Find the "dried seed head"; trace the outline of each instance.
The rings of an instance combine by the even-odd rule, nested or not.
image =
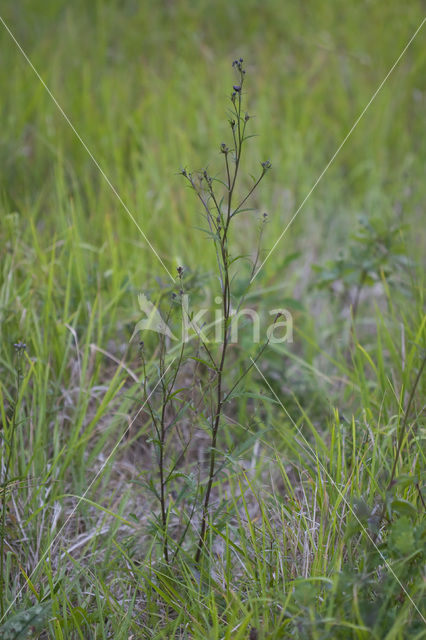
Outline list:
[[[243,73],[243,60],[244,59],[240,58],[233,61],[232,66],[237,69],[240,73]]]
[[[208,187],[211,187],[212,183],[212,179],[207,172],[206,168],[205,170],[204,168],[202,175],[202,176],[206,181],[208,185]]]

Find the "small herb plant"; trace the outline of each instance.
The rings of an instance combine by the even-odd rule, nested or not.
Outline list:
[[[241,168],[247,142],[252,136],[248,134],[250,116],[245,109],[244,93],[246,76],[243,59],[232,62],[238,78],[231,91],[229,119],[230,143],[221,142],[219,151],[223,159],[223,176],[210,175],[207,169],[194,172],[182,168],[181,174],[199,201],[205,221],[204,231],[211,239],[215,253],[221,311],[220,327],[214,327],[216,337],[220,333],[220,339],[213,344],[209,341],[206,328],[199,331],[192,325],[190,313],[181,304],[181,313],[189,316],[183,319],[197,334],[189,346],[183,340],[181,346],[172,350],[177,356],[172,361],[168,349],[169,339],[165,332],[160,335],[157,353],[160,392],[156,394],[148,382],[145,344],[142,348],[144,379],[144,395],[153,428],[152,441],[158,473],[156,482],[152,479],[147,483],[161,506],[157,522],[161,534],[164,560],[168,563],[179,552],[189,531],[195,529],[194,562],[199,563],[210,532],[211,505],[213,489],[219,473],[226,463],[223,458],[219,466],[220,448],[220,434],[225,422],[224,409],[232,394],[251,368],[252,363],[230,383],[225,381],[230,367],[230,339],[232,320],[235,310],[240,308],[248,290],[249,282],[235,295],[233,284],[238,263],[242,258],[232,256],[233,224],[237,216],[247,214],[249,200],[271,167],[270,160],[261,161],[258,174],[242,195],[240,187]],[[197,474],[185,464],[194,434],[201,431],[208,434],[208,440],[200,439],[206,449],[198,456],[201,461]],[[178,267],[177,281],[178,291],[172,293],[172,301],[164,314],[167,325],[172,322],[185,290],[185,275],[183,267]],[[263,213],[258,247],[252,265],[251,274],[255,272],[259,256],[262,232],[268,216]],[[176,536],[170,535],[176,520],[180,533]],[[260,349],[254,359],[258,359],[267,342]],[[188,494],[193,504],[188,505]]]
[[[313,266],[318,274],[316,286],[322,288],[340,287],[344,303],[352,305],[352,316],[356,318],[362,291],[380,282],[383,277],[392,282],[399,270],[406,270],[411,265],[403,239],[404,226],[395,221],[391,222],[385,218],[377,216],[360,216],[358,228],[351,236],[346,252],[341,251],[334,260],[330,260],[323,266]]]

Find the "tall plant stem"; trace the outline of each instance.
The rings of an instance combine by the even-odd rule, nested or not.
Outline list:
[[[232,280],[231,267],[237,259],[232,260],[229,253],[228,246],[232,219],[237,215],[255,190],[271,165],[270,161],[262,162],[262,172],[244,197],[239,196],[237,207],[232,206],[239,176],[243,147],[246,140],[246,126],[250,116],[246,113],[242,118],[242,98],[245,72],[242,58],[234,61],[233,66],[239,71],[239,84],[233,86],[234,91],[231,96],[232,108],[232,116],[229,122],[232,131],[233,149],[228,148],[225,143],[221,143],[221,152],[224,156],[226,176],[226,182],[212,178],[206,170],[198,173],[199,182],[193,178],[192,174],[183,169],[182,174],[188,181],[203,205],[209,227],[209,235],[213,237],[221,289],[222,314],[222,339],[219,351],[218,364],[214,365],[216,386],[210,414],[211,434],[206,488],[202,501],[202,512],[197,545],[194,560],[199,563],[208,533],[209,509],[214,480],[217,472],[216,465],[218,439],[223,411],[223,407],[231,393],[224,394],[224,376],[226,369],[227,355],[230,342],[230,326],[232,317],[231,300],[231,284]],[[217,197],[214,183],[219,183],[225,187],[224,198]],[[234,164],[231,170],[231,158]]]
[[[240,164],[241,154],[244,139],[245,123],[241,129],[241,89],[238,93],[238,101],[236,106],[234,102],[236,120],[237,136],[235,136],[235,124],[232,129],[235,143],[235,168],[231,179],[227,155],[225,154],[226,167],[228,178],[228,194],[225,226],[221,235],[218,231],[219,244],[218,259],[218,266],[223,276],[222,293],[223,323],[222,347],[219,365],[217,369],[217,382],[216,409],[213,420],[211,440],[208,478],[204,500],[198,543],[194,562],[199,563],[207,532],[208,515],[212,488],[215,474],[217,441],[223,405],[222,391],[224,370],[228,345],[229,331],[229,324],[231,309],[231,293],[229,267],[228,232],[232,216],[232,201]],[[221,215],[220,209],[214,199],[219,215]],[[243,74],[241,74],[241,88],[243,84]]]
[[[197,548],[195,558],[195,563],[199,562],[204,544],[207,531],[208,512],[212,487],[215,473],[216,453],[217,438],[219,429],[223,403],[222,396],[222,390],[223,374],[228,343],[228,324],[230,307],[228,303],[229,289],[229,275],[226,268],[225,275],[223,302],[224,317],[223,324],[223,339],[220,363],[218,369],[216,408],[212,432],[208,481],[204,500],[202,518]]]

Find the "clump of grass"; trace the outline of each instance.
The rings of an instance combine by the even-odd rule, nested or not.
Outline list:
[[[7,586],[4,581],[5,571],[5,564],[6,515],[8,500],[8,495],[10,492],[9,484],[13,484],[12,479],[10,477],[11,465],[16,447],[16,433],[19,423],[19,404],[21,400],[22,357],[26,349],[26,344],[21,341],[14,344],[17,360],[16,371],[16,386],[15,393],[6,415],[4,411],[4,404],[2,407],[2,422],[3,426],[2,443],[2,452],[5,458],[5,464],[1,466],[2,476],[1,488],[0,545],[0,614],[3,619],[5,612],[5,599],[7,591]]]

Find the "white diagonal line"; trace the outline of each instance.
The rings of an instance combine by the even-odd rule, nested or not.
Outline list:
[[[393,569],[377,546],[348,501],[330,474],[317,456],[302,432],[288,412],[268,381],[259,368],[254,360],[250,357],[253,364],[273,395],[284,411],[309,449],[307,452],[313,458],[314,462],[317,462],[329,479],[352,514],[355,518],[365,534],[369,539],[380,556],[387,568],[392,574],[424,622],[426,623],[426,619],[421,612],[413,600],[408,592],[395,573]],[[306,453],[306,449],[303,446],[303,448]]]
[[[138,411],[116,443],[108,456],[84,492],[79,498],[76,504],[51,542],[50,545],[42,555],[35,567],[27,578],[28,583],[45,558],[47,554],[52,552],[53,546],[65,527],[76,511],[82,501],[83,501],[95,482],[101,474],[123,439],[153,394],[176,359],[175,357],[170,363]],[[24,584],[16,594],[13,600],[4,613],[0,620],[0,625],[12,607],[23,590],[25,586]]]
[[[254,280],[259,272],[296,218],[315,189],[351,135],[382,88],[400,61],[415,38],[423,26],[426,20],[426,17],[421,23],[404,48],[370,99],[337,149],[323,170],[320,174],[310,190],[295,212],[263,261],[252,277],[250,283]]]
[[[102,168],[90,150],[61,106],[52,92],[49,88],[12,32],[1,15],[0,21],[33,71],[44,88],[79,141],[88,154],[91,159],[112,191],[146,242],[169,276],[174,281],[173,277],[169,270],[155,249],[131,212]]]

